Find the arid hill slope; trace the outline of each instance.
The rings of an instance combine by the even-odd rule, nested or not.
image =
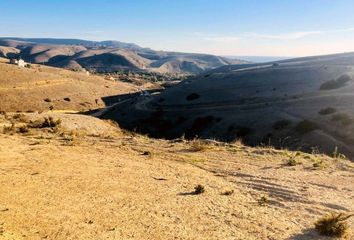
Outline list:
[[[329,158],[325,156],[275,150],[270,148],[251,148],[238,144],[223,144],[215,142],[191,141],[171,141],[151,139],[143,136],[126,134],[108,123],[92,117],[73,114],[42,113],[44,114],[14,114],[0,115],[0,147],[0,240],[17,239],[152,239],[208,239],[257,240],[261,239],[284,240],[326,240],[314,231],[314,224],[320,217],[331,212],[349,213],[353,211],[354,199],[354,164],[346,160]],[[50,127],[40,124],[43,118],[51,116],[54,123],[61,119],[60,125]],[[193,193],[197,184],[204,186],[205,192],[198,195]],[[349,219],[349,228],[353,227],[354,221]],[[297,164],[292,166],[290,159],[295,159]]]
[[[1,111],[42,111],[51,108],[55,110],[68,110],[81,111],[104,107],[104,103],[100,98],[120,94],[136,90],[133,86],[126,83],[109,81],[97,76],[88,76],[84,73],[75,72],[67,70],[56,68],[32,64],[30,68],[21,68],[15,65],[8,64],[8,59],[0,59],[0,97],[1,101],[0,108]]]

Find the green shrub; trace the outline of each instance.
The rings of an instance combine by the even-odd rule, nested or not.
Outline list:
[[[307,133],[315,130],[318,129],[318,126],[314,123],[312,121],[306,120],[302,120],[304,121],[299,122],[295,128],[296,129],[294,130],[300,134],[305,134]]]
[[[346,83],[352,80],[351,76],[345,74],[345,75],[340,76],[338,79],[328,81],[324,83],[320,86],[320,90],[328,90],[337,89],[342,87],[345,86]]]
[[[320,115],[327,115],[332,114],[336,112],[336,109],[331,107],[326,107],[328,108],[321,109],[319,112]]]

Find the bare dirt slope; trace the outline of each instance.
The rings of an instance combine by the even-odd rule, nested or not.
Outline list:
[[[8,64],[6,59],[0,59],[0,96],[1,102],[0,111],[40,111],[47,110],[52,107],[55,110],[73,110],[80,111],[103,107],[104,103],[100,98],[120,94],[136,90],[132,85],[125,83],[112,81],[108,81],[101,77],[95,76],[88,76],[84,73],[75,72],[62,69],[43,66],[32,64],[30,68],[21,68],[15,65]]]
[[[269,148],[251,148],[238,144],[228,144],[157,140],[141,136],[132,136],[121,131],[108,123],[88,116],[60,114],[52,115],[54,121],[61,118],[61,122],[56,128],[28,128],[29,132],[18,133],[20,126],[28,125],[30,120],[40,119],[49,115],[28,114],[0,116],[0,126],[9,126],[5,130],[6,134],[0,134],[0,239],[186,239],[292,239],[323,239],[313,231],[313,224],[321,216],[330,212],[352,212],[354,204],[354,164],[342,159],[333,159],[324,156],[274,150]],[[197,183],[205,186],[205,193],[198,195],[192,194]],[[293,167],[287,166],[286,162],[292,155],[300,164]],[[221,195],[227,191],[233,191],[232,195]],[[313,163],[318,163],[320,167],[314,168]],[[268,200],[259,204],[262,197]],[[16,124],[12,128],[10,122]]]

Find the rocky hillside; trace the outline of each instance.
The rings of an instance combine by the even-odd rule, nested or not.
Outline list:
[[[71,39],[34,39],[12,38],[0,38],[0,56],[12,58],[13,57],[21,57],[25,60],[32,63],[38,63],[63,68],[80,70],[84,69],[97,72],[112,72],[124,70],[139,71],[149,71],[167,74],[178,74],[183,75],[196,74],[225,65],[247,63],[243,60],[231,59],[205,54],[180,53],[174,52],[156,51],[133,44],[114,41],[107,41],[99,42]]]

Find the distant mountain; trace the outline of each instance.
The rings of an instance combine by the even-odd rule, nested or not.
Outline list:
[[[64,45],[81,45],[87,47],[100,47],[98,46],[105,47],[123,48],[132,49],[140,49],[141,47],[135,44],[131,43],[126,43],[118,41],[95,41],[76,39],[67,39],[45,38],[24,38],[8,37],[2,38],[0,38],[0,40],[12,40],[25,42],[29,42],[37,44],[43,44]]]
[[[274,56],[224,56],[231,59],[242,59],[251,62],[258,63],[269,62],[283,60],[287,59],[291,59],[292,57]]]
[[[0,45],[3,49],[0,48],[0,55],[4,57],[20,57],[29,62],[76,70],[85,69],[92,71],[103,72],[112,72],[122,70],[149,71],[165,74],[196,74],[222,66],[234,64],[243,64],[248,62],[237,59],[232,59],[206,54],[181,53],[175,52],[155,51],[148,48],[144,48],[132,43],[125,43],[117,41],[101,41],[101,42],[76,39],[26,38],[0,38]]]

